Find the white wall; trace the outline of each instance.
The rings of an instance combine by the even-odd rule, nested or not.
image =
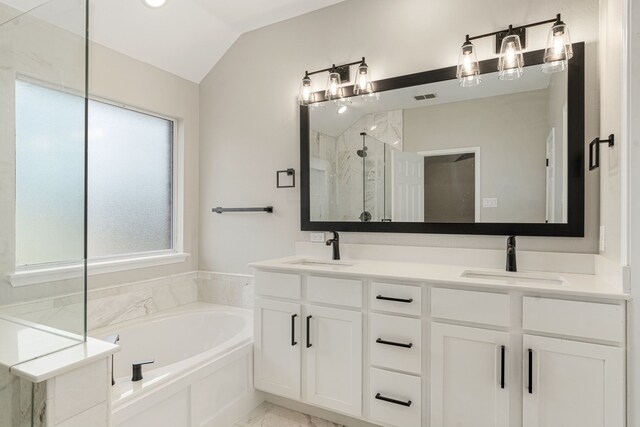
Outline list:
[[[275,189],[275,170],[295,167],[299,173],[299,117],[295,98],[305,70],[322,69],[333,63],[347,62],[366,56],[375,78],[378,79],[455,65],[465,33],[478,34],[502,28],[511,23],[517,25],[553,17],[560,11],[569,26],[574,41],[594,42],[598,36],[598,0],[526,1],[497,2],[493,0],[430,2],[419,0],[349,0],[343,3],[242,35],[200,85],[201,142],[200,157],[201,172],[200,213],[200,268],[226,272],[247,272],[247,262],[293,254],[295,240],[308,240],[308,233],[300,232],[299,189],[279,190]],[[596,175],[587,173],[586,209],[586,238],[551,238],[535,237],[519,239],[519,248],[527,250],[597,252],[598,196]],[[413,245],[458,246],[486,248],[504,248],[504,237],[351,233],[342,233],[343,242]],[[588,89],[596,87],[596,70],[587,70],[586,136],[597,133],[598,93]],[[272,215],[261,214],[215,215],[209,211],[214,206],[257,206],[273,204],[275,211]],[[545,47],[547,26],[530,30],[528,40],[529,46],[538,49]],[[487,39],[477,43],[480,59],[494,56],[491,48],[493,40]],[[595,51],[592,45],[587,47],[587,60],[594,59]],[[323,83],[319,77],[315,89],[320,90]]]

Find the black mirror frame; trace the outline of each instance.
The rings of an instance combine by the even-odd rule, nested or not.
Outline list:
[[[568,75],[568,164],[567,179],[568,202],[567,223],[562,224],[534,223],[470,223],[372,222],[310,221],[310,123],[308,106],[300,106],[300,137],[301,231],[331,231],[446,234],[543,236],[560,237],[584,237],[585,159],[584,127],[585,123],[585,81],[584,42],[573,44],[573,58],[569,60]],[[442,81],[456,78],[456,66],[374,81],[374,89],[379,92]],[[525,64],[529,66],[543,63],[544,49],[524,53]],[[479,62],[481,74],[490,73],[497,71],[498,58]],[[353,96],[353,86],[344,87],[345,96]],[[315,92],[316,100],[324,101],[324,92]]]

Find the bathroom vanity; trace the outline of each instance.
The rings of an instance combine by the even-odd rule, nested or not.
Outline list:
[[[254,366],[255,388],[377,424],[402,427],[471,425],[508,427],[623,426],[625,422],[625,323],[627,295],[591,275],[530,272],[507,273],[498,270],[472,269],[456,266],[358,260],[336,261],[295,257],[255,263]]]

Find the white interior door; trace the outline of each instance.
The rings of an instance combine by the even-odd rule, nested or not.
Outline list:
[[[360,416],[362,411],[362,312],[329,308],[311,305],[306,308],[305,319],[308,325],[305,347],[306,362],[306,400],[311,403],[348,414]]]
[[[424,222],[424,157],[414,153],[404,152],[396,150],[392,150],[392,172],[391,176],[392,192],[392,221],[397,222]]]
[[[255,388],[261,390],[295,399],[300,399],[301,356],[300,352],[301,344],[300,321],[301,313],[299,304],[295,303],[256,299],[254,311],[254,331],[258,332],[254,337],[254,364]]]
[[[431,328],[431,426],[479,427],[509,427],[509,380],[508,376],[509,334],[505,332],[437,323],[433,322]]]
[[[624,350],[617,347],[579,342],[561,339],[524,335],[523,339],[524,361],[523,427],[623,427],[625,422],[624,399]]]

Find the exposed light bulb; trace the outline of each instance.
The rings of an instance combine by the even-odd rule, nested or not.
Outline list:
[[[166,2],[166,0],[143,0],[143,3],[148,6],[152,8],[157,8],[163,6]]]
[[[461,47],[456,76],[461,87],[470,87],[479,85],[481,82],[479,71],[479,65],[478,63],[474,45],[470,41],[468,35],[465,42]]]
[[[334,68],[329,74],[327,85],[325,92],[325,98],[328,100],[332,100],[339,99],[343,97],[343,90],[341,84],[341,79],[339,74]]]
[[[356,77],[356,81],[354,87],[354,94],[363,96],[373,94],[373,85],[371,77],[371,73],[369,67],[366,63],[363,56],[362,61],[358,66]]]
[[[565,23],[561,20],[561,16],[557,15],[556,21],[550,29],[547,41],[544,58],[544,62],[542,66],[542,71],[546,73],[551,73],[564,71],[568,65],[568,60],[572,58],[573,52],[568,28]]]
[[[315,101],[314,95],[312,91],[311,84],[311,80],[307,72],[305,76],[302,81],[299,93],[298,101],[300,105],[307,105]]]
[[[521,77],[523,73],[524,59],[522,52],[520,37],[516,34],[512,34],[512,29],[510,26],[509,32],[503,39],[501,45],[498,67],[498,77],[502,80],[513,80]]]

